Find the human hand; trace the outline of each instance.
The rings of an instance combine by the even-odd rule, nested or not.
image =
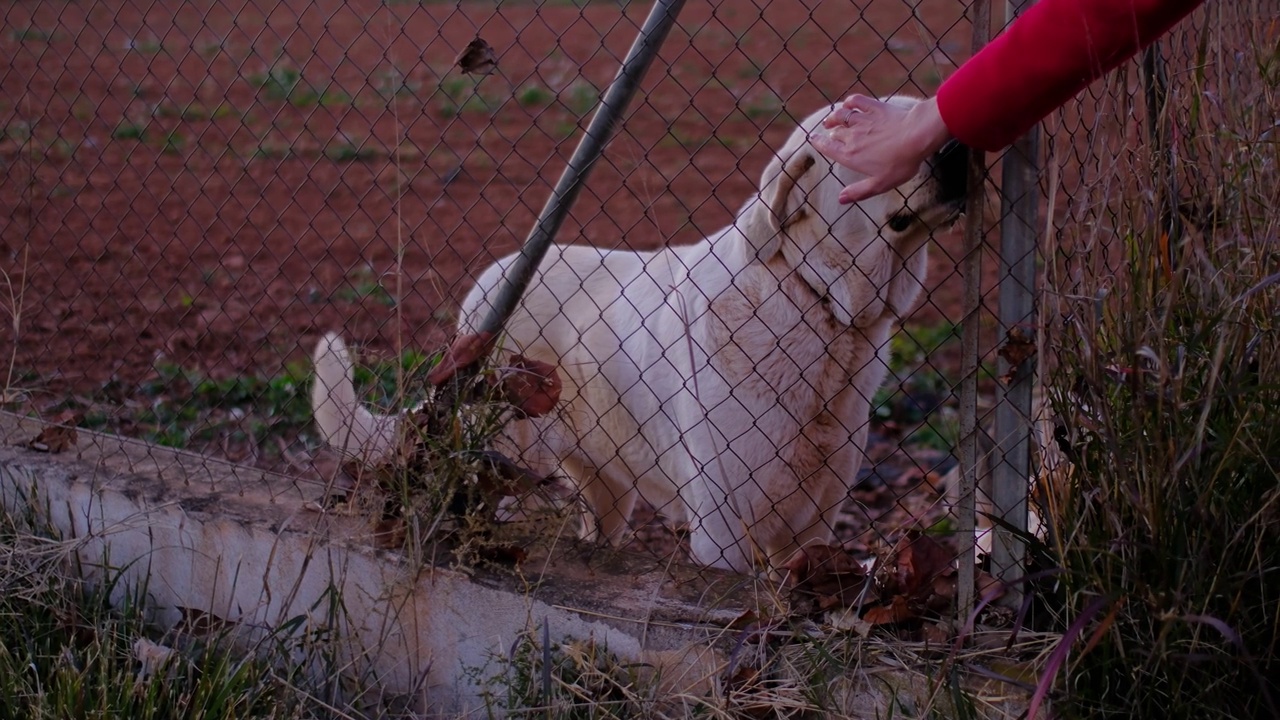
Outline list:
[[[863,174],[865,178],[844,188],[839,199],[842,204],[851,204],[898,187],[916,175],[922,163],[948,141],[950,134],[943,122],[934,99],[925,100],[910,106],[892,104],[855,94],[843,101],[842,105],[823,121],[823,127],[827,132],[818,131],[811,134],[810,141],[818,151],[832,160]]]

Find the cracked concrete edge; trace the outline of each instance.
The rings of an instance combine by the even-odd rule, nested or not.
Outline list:
[[[307,501],[321,498],[324,487],[127,439],[79,430],[76,445],[53,455],[25,447],[43,426],[37,421],[0,412],[0,501],[12,511],[32,510],[66,539],[74,538],[80,565],[100,574],[106,563],[121,574],[120,594],[142,590],[159,626],[172,627],[188,607],[264,632],[296,622],[299,632],[324,628],[342,638],[340,653],[362,677],[390,695],[416,694],[434,710],[452,713],[477,709],[481,680],[475,673],[507,654],[518,635],[548,626],[555,640],[592,638],[626,661],[655,665],[669,692],[698,692],[710,684],[727,661],[715,640],[728,638],[725,626],[743,610],[699,607],[696,600],[732,593],[735,580],[727,576],[706,582],[691,568],[641,571],[634,563],[566,559],[526,566],[544,568],[534,580],[511,573],[414,566],[401,555],[371,546],[367,522],[307,510]]]
[[[498,671],[518,638],[528,632],[539,643],[544,622],[555,642],[590,639],[602,643],[623,662],[649,667],[661,696],[720,694],[742,632],[730,627],[750,609],[779,601],[769,588],[737,576],[594,549],[529,559],[525,574],[421,565],[370,544],[371,527],[357,518],[309,511],[306,504],[323,496],[325,487],[205,457],[81,429],[75,446],[55,455],[24,447],[43,427],[38,421],[0,412],[0,504],[20,512],[32,510],[66,538],[75,538],[79,564],[91,574],[107,562],[120,573],[119,594],[143,589],[158,626],[173,627],[186,609],[197,609],[264,635],[288,625],[294,632],[331,631],[340,663],[351,668],[362,687],[439,716],[487,712],[482,696],[486,674]],[[932,717],[940,697],[928,669],[872,662],[872,667],[851,667],[825,690],[842,710],[839,717]],[[1012,718],[1025,709],[1025,695],[989,678],[967,677],[965,688],[999,696],[977,716]]]

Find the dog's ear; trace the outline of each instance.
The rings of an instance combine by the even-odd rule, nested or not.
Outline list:
[[[888,290],[887,304],[896,317],[900,319],[906,318],[915,308],[924,290],[922,279],[927,275],[927,246],[922,244],[917,250],[908,257],[896,275],[890,282]]]
[[[780,158],[774,161],[766,172],[766,180],[761,196],[768,210],[767,228],[757,240],[757,257],[761,260],[767,260],[780,251],[782,231],[806,217],[805,200],[800,181],[804,175],[812,170],[816,163],[816,159],[811,150],[803,149],[791,155],[784,161]]]

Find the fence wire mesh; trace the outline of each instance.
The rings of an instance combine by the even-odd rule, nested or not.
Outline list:
[[[629,2],[126,2],[69,3],[40,0],[6,5],[0,47],[0,193],[6,324],[4,407],[322,484],[355,472],[316,432],[310,396],[313,349],[331,331],[358,350],[357,394],[386,413],[430,395],[421,378],[470,319],[458,308],[495,261],[518,251],[649,9]],[[893,207],[874,203],[832,218],[833,170],[793,140],[801,123],[848,93],[930,95],[971,49],[973,6],[949,1],[720,0],[687,6],[557,238],[579,249],[553,253],[502,341],[499,365],[510,370],[512,352],[552,365],[563,388],[555,409],[536,419],[512,418],[510,391],[425,440],[437,476],[441,463],[493,470],[497,450],[522,470],[554,478],[538,495],[544,505],[586,504],[583,526],[619,546],[742,571],[751,563],[736,525],[754,524],[770,564],[782,565],[801,542],[832,542],[862,561],[922,530],[956,553],[961,323],[965,318],[962,237],[947,226],[956,192],[944,166]],[[1121,163],[1144,167],[1160,144],[1141,136],[1143,89],[1131,65],[1049,122],[1045,174],[1032,163],[1032,245],[999,252],[1012,208],[998,193],[1012,166],[988,157],[991,174],[972,198],[985,198],[976,359],[979,511],[991,511],[991,479],[1010,431],[1041,456],[1041,395],[1029,392],[999,434],[993,418],[1013,352],[1055,339],[1038,328],[1030,286],[1021,305],[1000,310],[1001,282],[1043,242],[1053,292],[1067,296],[1082,272],[1115,272],[1116,211],[1109,203]],[[1228,26],[1255,33],[1263,9],[1217,3],[1173,42],[1166,77],[1170,107],[1185,108],[1186,63],[1202,66],[1194,28]],[[466,74],[456,61],[476,38],[492,48],[492,66]],[[1006,497],[1025,497],[1031,472],[1025,460],[1005,475]],[[805,211],[838,227],[835,245],[804,234]],[[1041,356],[1014,364],[1030,379]],[[533,515],[504,501],[506,519]]]

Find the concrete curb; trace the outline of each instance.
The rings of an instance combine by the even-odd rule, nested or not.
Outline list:
[[[43,427],[36,421],[0,412],[0,503],[14,514],[33,517],[73,543],[79,567],[90,581],[115,574],[117,599],[142,596],[157,626],[170,629],[185,617],[208,615],[245,632],[248,642],[287,628],[292,635],[326,637],[332,658],[352,678],[362,700],[443,717],[502,715],[502,709],[484,705],[485,682],[500,670],[519,637],[530,635],[540,645],[544,626],[555,647],[574,640],[601,643],[622,662],[646,667],[657,697],[717,698],[715,704],[753,703],[750,693],[726,697],[723,679],[733,667],[772,662],[788,652],[789,644],[747,643],[732,623],[772,599],[768,586],[736,575],[671,565],[595,547],[528,558],[518,573],[415,563],[399,553],[375,548],[371,524],[357,518],[309,509],[325,494],[322,486],[135,441],[79,430],[75,445],[55,455],[26,447]],[[946,684],[939,685],[936,659],[906,666],[891,639],[844,642],[849,661],[810,679],[806,660],[779,670],[782,687],[792,680],[796,702],[804,702],[804,689],[816,681],[842,717],[931,717],[951,706]],[[960,670],[965,691],[983,694],[981,717],[1013,718],[1025,711],[1026,691]],[[801,642],[820,639],[824,632],[815,627],[795,630]]]
[[[32,420],[0,413],[0,502],[14,512],[34,511],[64,538],[76,538],[78,559],[89,574],[103,575],[105,562],[121,574],[120,595],[142,589],[160,627],[173,627],[190,609],[264,632],[297,622],[300,633],[322,628],[340,639],[341,659],[363,683],[437,713],[464,713],[481,709],[477,671],[506,654],[520,634],[548,625],[553,641],[592,638],[620,657],[660,667],[664,680],[687,690],[708,683],[725,660],[710,644],[740,612],[719,602],[713,612],[697,606],[697,599],[724,593],[741,578],[707,582],[688,569],[646,570],[617,558],[559,559],[552,570],[534,556],[523,567],[537,570],[537,576],[433,566],[415,568],[401,555],[372,547],[370,527],[357,519],[315,512],[306,503],[321,499],[324,488],[181,452],[80,430],[75,446],[55,455],[24,447],[42,428]]]

